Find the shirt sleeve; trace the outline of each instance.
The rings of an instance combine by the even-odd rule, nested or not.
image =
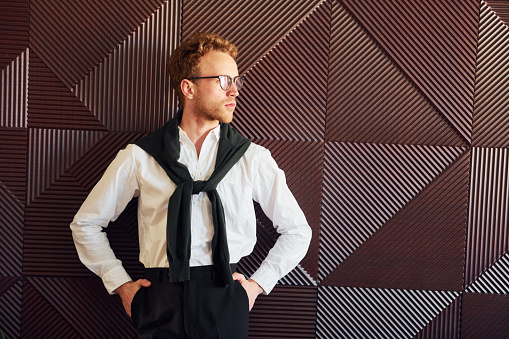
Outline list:
[[[77,251],[80,259],[84,265],[101,278],[108,292],[112,294],[115,289],[126,282],[132,280],[122,265],[121,261],[117,259],[103,230],[112,221],[116,220],[134,196],[140,194],[135,169],[135,162],[132,156],[132,145],[128,145],[125,150],[121,150],[108,167],[100,180],[92,190],[75,216],[70,226]]]
[[[287,185],[284,172],[279,168],[267,149],[262,149],[257,167],[258,171],[254,176],[253,197],[260,205],[267,217],[271,219],[275,228],[280,235],[265,259],[257,270],[250,278],[256,281],[263,289],[265,294],[269,293],[280,279],[292,270],[304,257],[310,244],[312,232],[300,207]]]

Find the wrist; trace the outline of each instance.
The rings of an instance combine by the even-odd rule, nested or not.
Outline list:
[[[255,284],[256,284],[256,285],[258,289],[258,294],[264,293],[263,292],[264,290],[263,289],[256,281],[252,279],[249,279],[247,280]]]

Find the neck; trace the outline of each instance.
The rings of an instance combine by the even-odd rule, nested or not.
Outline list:
[[[183,113],[182,119],[179,125],[181,129],[185,131],[188,136],[195,146],[198,156],[202,145],[209,132],[215,128],[219,125],[219,121],[215,120],[207,120],[195,113],[189,109],[184,108]]]

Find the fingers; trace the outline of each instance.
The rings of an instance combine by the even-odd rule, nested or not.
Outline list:
[[[232,274],[232,276],[233,280],[237,280],[242,283],[242,282],[246,280],[245,276],[242,274],[236,272]]]
[[[151,286],[151,282],[149,280],[145,279],[141,279],[137,280],[137,285],[138,283],[139,287],[149,287]]]

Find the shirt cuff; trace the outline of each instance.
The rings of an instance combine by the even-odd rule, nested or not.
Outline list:
[[[117,288],[123,284],[132,280],[126,271],[122,266],[117,266],[107,272],[101,276],[103,283],[109,294],[115,294],[113,291]]]
[[[260,267],[250,278],[261,286],[265,295],[269,294],[277,283],[280,278],[270,268],[262,264]]]

